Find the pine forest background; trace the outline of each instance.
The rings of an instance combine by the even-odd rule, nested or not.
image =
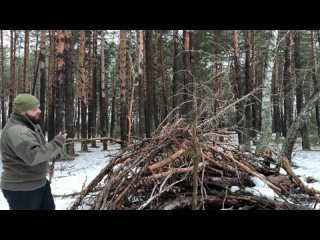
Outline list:
[[[255,152],[259,154],[266,150],[272,133],[277,135],[276,141],[283,141],[282,153],[290,159],[293,146],[297,137],[302,137],[302,149],[310,149],[310,145],[319,143],[320,130],[318,58],[319,52],[320,35],[319,30],[146,30],[0,30],[0,77],[1,127],[3,128],[13,108],[13,98],[20,93],[32,93],[40,99],[42,115],[41,124],[44,131],[50,141],[62,128],[67,131],[70,138],[93,139],[120,139],[124,147],[138,138],[150,138],[158,129],[181,119],[190,124],[195,124],[200,127],[208,122],[213,131],[217,132],[217,137],[221,142],[226,131],[235,131],[242,146],[249,149],[251,143],[257,145]],[[95,146],[96,140],[82,141],[82,151],[88,151],[88,144]],[[74,145],[68,144],[68,153],[74,153]],[[107,149],[107,141],[104,141],[104,149]]]

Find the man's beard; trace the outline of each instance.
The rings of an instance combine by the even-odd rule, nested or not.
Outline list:
[[[38,120],[36,117],[30,116],[27,112],[26,115],[34,124],[39,124],[40,122],[40,115],[39,118]]]

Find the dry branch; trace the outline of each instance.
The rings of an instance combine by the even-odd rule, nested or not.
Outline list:
[[[300,179],[294,172],[292,169],[288,160],[285,156],[280,156],[278,162],[279,160],[279,163],[284,169],[287,173],[287,174],[291,176],[297,185],[303,190],[310,195],[314,197],[318,204],[320,202],[320,198],[317,194],[315,190],[312,187],[311,189],[304,185],[302,181]]]
[[[194,167],[192,166],[193,167],[181,168],[170,168],[169,171],[163,172],[146,177],[144,180],[149,181],[151,181],[160,178],[165,177],[171,174],[180,173],[187,173],[192,171]],[[198,167],[201,168],[206,164],[203,162],[201,163],[200,163]]]
[[[149,166],[148,167],[147,169],[150,171],[152,171],[165,165],[171,162],[172,162],[178,158],[182,155],[188,150],[184,148],[182,149],[180,149],[176,152],[167,158]]]
[[[98,137],[96,138],[68,138],[66,139],[67,143],[65,144],[71,144],[77,142],[87,141],[102,140],[107,140],[111,142],[120,143],[118,144],[123,144],[124,142],[120,140],[108,137]]]
[[[258,173],[244,164],[240,162],[235,159],[230,151],[225,152],[227,153],[221,153],[226,157],[233,161],[234,162],[239,166],[245,170],[258,178],[264,182],[279,195],[281,195],[281,190],[280,188],[276,186],[264,177],[263,177]]]
[[[254,155],[242,152],[240,147],[229,140],[225,142],[215,142],[216,133],[211,128],[201,125],[192,134],[192,128],[181,119],[171,124],[167,123],[162,130],[151,138],[141,140],[129,145],[111,158],[108,164],[98,175],[77,197],[70,209],[77,209],[92,192],[96,190],[94,198],[91,194],[91,209],[101,210],[118,209],[192,209],[192,196],[196,196],[197,209],[219,209],[223,208],[242,209],[312,209],[301,202],[308,193],[309,201],[320,200],[315,191],[304,186],[299,178],[289,170],[288,166],[284,166],[291,178],[289,178],[262,164]],[[256,177],[265,183],[280,197],[282,201],[265,199],[244,191],[248,187],[254,187],[251,177]],[[194,160],[197,156],[199,162],[197,174],[193,173],[194,167]],[[197,195],[194,194],[195,179],[197,183]],[[231,192],[233,186],[238,187],[237,193]],[[197,137],[197,146],[195,149],[194,137]],[[268,177],[262,174],[267,173]]]

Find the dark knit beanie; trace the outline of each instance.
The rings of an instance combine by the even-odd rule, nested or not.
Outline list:
[[[24,112],[38,108],[40,106],[39,101],[35,96],[28,94],[18,94],[14,100],[14,110],[20,113],[23,112]]]

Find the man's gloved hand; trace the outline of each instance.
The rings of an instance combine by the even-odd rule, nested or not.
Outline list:
[[[60,131],[59,134],[60,135],[64,137],[66,140],[68,135],[66,132],[66,131]]]

